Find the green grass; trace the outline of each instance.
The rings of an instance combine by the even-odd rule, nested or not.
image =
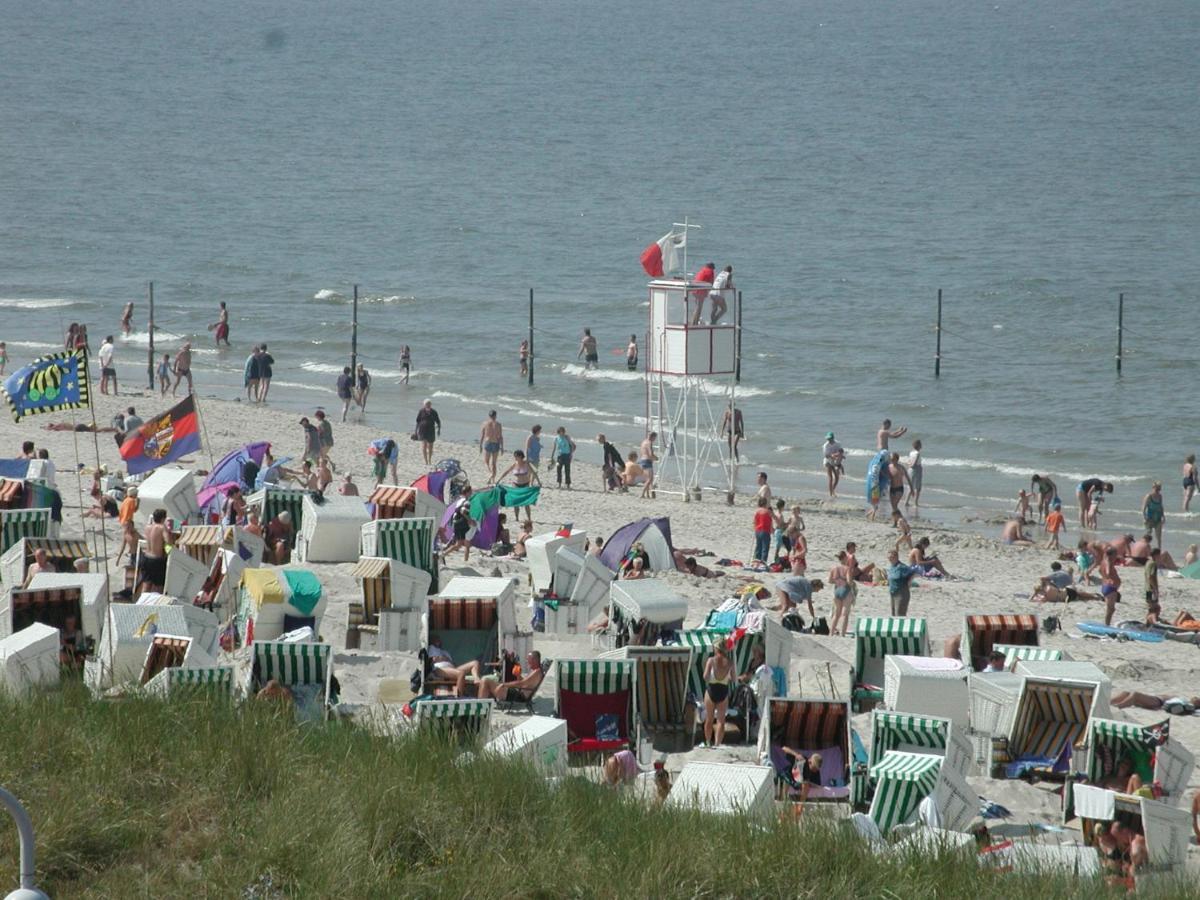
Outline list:
[[[213,705],[201,699],[94,703],[77,684],[21,703],[0,698],[0,782],[22,798],[38,830],[38,885],[55,897],[591,897],[1004,897],[1008,900],[1108,896],[1100,883],[982,872],[968,856],[878,858],[842,828],[776,824],[762,830],[742,820],[656,810],[577,778],[553,789],[521,765],[491,759],[454,766],[448,748],[434,741],[391,741],[346,724],[302,728],[268,705]],[[0,896],[16,886],[16,830],[0,821]]]

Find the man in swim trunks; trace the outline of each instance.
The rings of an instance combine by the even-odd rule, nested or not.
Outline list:
[[[406,344],[402,346],[399,361],[400,368],[403,373],[403,384],[407,385],[409,382],[411,366],[411,351],[409,345]]]
[[[139,592],[162,591],[165,584],[166,566],[166,546],[169,536],[166,524],[167,511],[161,507],[153,511],[151,523],[145,532],[146,550],[142,557],[142,579]]]
[[[582,357],[585,361],[585,369],[592,369],[598,367],[598,354],[596,337],[592,336],[590,328],[585,328],[583,338],[582,336],[579,351],[577,358]]]
[[[731,265],[727,265],[714,279],[712,288],[707,295],[711,302],[710,317],[710,324],[716,326],[727,310],[728,306],[727,298],[735,289],[732,279],[733,269]]]
[[[1011,519],[1005,525],[1003,529],[1001,538],[1004,544],[1026,546],[1032,545],[1035,542],[1023,533],[1022,526],[1022,521],[1019,519]]]
[[[650,496],[654,498],[655,494],[652,489],[654,473],[654,464],[657,459],[654,450],[654,443],[657,437],[657,432],[650,432],[640,444],[637,463],[645,471],[646,479],[644,494],[648,490]]]
[[[822,450],[822,462],[827,475],[829,496],[832,498],[836,497],[836,490],[844,470],[844,463],[845,451],[841,444],[835,441],[834,432],[828,432]]]
[[[739,460],[739,445],[744,436],[744,421],[742,411],[735,406],[725,410],[720,431],[722,437],[728,437],[731,452],[735,460]]]
[[[229,346],[229,327],[227,304],[223,301],[219,303],[218,320],[211,326],[214,333],[215,343],[218,347],[223,340],[227,347]]]
[[[182,380],[187,379],[187,394],[193,394],[193,381],[191,373],[192,354],[190,341],[185,341],[174,360],[174,368],[176,379],[172,391],[173,398]]]
[[[1116,606],[1120,601],[1121,596],[1120,592],[1121,580],[1117,567],[1118,558],[1115,550],[1109,547],[1100,563],[1099,570],[1101,578],[1101,595],[1106,604],[1105,626],[1111,625]]]
[[[1077,484],[1076,493],[1080,514],[1079,519],[1081,528],[1088,528],[1090,519],[1089,513],[1094,501],[1104,493],[1113,493],[1113,483],[1105,482],[1098,478],[1089,478]]]
[[[912,483],[906,468],[900,461],[899,453],[891,453],[887,469],[889,480],[889,497],[893,514],[898,514],[900,502],[904,496],[906,483],[912,490]]]
[[[485,466],[489,471],[488,486],[496,482],[498,455],[503,452],[503,428],[497,417],[497,411],[493,409],[488,414],[481,427],[479,443]]]

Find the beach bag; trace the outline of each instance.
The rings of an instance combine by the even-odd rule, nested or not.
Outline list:
[[[785,629],[795,632],[802,632],[805,628],[805,622],[799,613],[794,612],[790,612],[782,617],[781,623]]]
[[[1042,622],[1042,627],[1045,632],[1049,634],[1061,629],[1061,624],[1059,618],[1055,616],[1046,616]]]
[[[812,634],[821,635],[830,635],[830,630],[829,625],[826,617],[817,617],[812,624],[811,632]]]
[[[415,429],[410,435],[410,441],[419,441],[419,434]]]

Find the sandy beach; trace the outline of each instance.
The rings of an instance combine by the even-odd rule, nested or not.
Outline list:
[[[1054,554],[1042,549],[1009,547],[977,535],[926,524],[913,518],[914,538],[927,536],[953,578],[917,581],[908,614],[926,617],[934,655],[940,654],[943,640],[961,632],[965,614],[1027,612],[1060,616],[1064,630],[1041,638],[1043,646],[1063,648],[1075,659],[1092,661],[1112,678],[1114,692],[1127,689],[1183,696],[1194,694],[1200,667],[1200,653],[1195,645],[1086,639],[1073,629],[1075,621],[1103,619],[1101,603],[1078,603],[1054,607],[1031,603],[1027,597],[1038,577],[1047,573]],[[599,469],[580,464],[572,491],[544,488],[534,512],[535,534],[553,531],[566,521],[592,535],[606,536],[625,523],[648,514],[670,516],[674,545],[708,551],[699,561],[713,568],[718,558],[748,559],[752,548],[752,501],[740,495],[732,508],[713,495],[691,504],[663,496],[653,500],[602,491]],[[335,650],[335,668],[344,701],[367,713],[378,704],[382,679],[408,679],[417,664],[414,655],[344,650],[346,606],[357,594],[351,564],[313,565],[330,602],[320,631]],[[303,446],[298,411],[210,400],[199,397],[205,449],[189,462],[199,472],[233,447],[252,440],[270,440],[277,456],[300,456]],[[838,550],[851,540],[858,541],[860,561],[884,564],[896,534],[887,524],[866,522],[861,503],[850,497],[837,502],[805,496],[786,498],[803,508],[809,547],[809,578],[824,578]],[[97,520],[79,518],[74,434],[44,429],[65,415],[28,418],[18,426],[5,416],[0,438],[13,456],[25,439],[47,448],[58,469],[58,486],[65,504],[63,536],[87,534],[90,544]],[[789,695],[845,697],[848,666],[854,655],[853,638],[809,636],[797,639]],[[1059,823],[1059,802],[1050,787],[973,776],[970,781],[980,795],[1010,808],[1017,822]],[[726,577],[704,580],[674,572],[662,575],[689,603],[688,628],[700,624],[709,611],[750,579],[771,585],[781,576],[728,570]],[[339,473],[352,472],[365,498],[372,484],[368,442],[384,435],[367,423],[335,424],[334,458]],[[526,564],[473,552],[469,566],[456,553],[447,566],[449,572],[516,575],[525,583]],[[1170,577],[1163,582],[1163,608],[1168,622],[1180,608],[1200,612],[1200,582]],[[434,458],[458,458],[476,487],[487,480],[478,447],[439,441]],[[118,410],[133,403],[143,415],[166,406],[156,397],[124,395],[116,399],[95,394],[96,418],[104,426]],[[549,658],[595,654],[588,637],[556,641],[537,633],[533,645]],[[753,744],[671,756],[667,768],[677,771],[689,758],[755,760]],[[401,435],[398,474],[403,485],[424,473],[418,444]],[[1200,717],[1171,717],[1171,736],[1200,755]],[[887,587],[862,587],[854,614],[888,615]],[[1128,589],[1116,619],[1141,617],[1141,572],[1125,569]],[[79,457],[85,468],[81,487],[86,502],[94,456],[91,434],[79,434]],[[99,444],[102,464],[122,469],[111,435],[101,434]],[[529,422],[503,421],[509,447],[522,446]],[[1167,718],[1164,713],[1134,709],[1112,713],[1146,725]],[[549,683],[538,694],[536,710],[549,715],[555,694]],[[119,530],[114,520],[107,521],[110,560],[119,546]],[[831,615],[831,591],[814,596],[818,615]],[[493,733],[521,720],[521,715],[500,713]],[[854,724],[866,742],[871,716],[862,713]],[[1199,769],[1192,774],[1190,789],[1200,787]],[[594,434],[574,434],[579,443],[594,440]],[[560,423],[542,420],[549,431]]]

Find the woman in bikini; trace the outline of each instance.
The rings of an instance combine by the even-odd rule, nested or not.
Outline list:
[[[851,576],[851,570],[847,563],[849,554],[844,549],[837,554],[838,563],[831,568],[827,578],[834,588],[834,609],[832,617],[830,635],[844,635],[848,626],[850,610],[854,601],[854,586]]]
[[[712,654],[706,662],[703,675],[706,686],[705,695],[704,748],[719,748],[723,742],[725,731],[725,724],[730,692],[730,685],[735,673],[723,641],[719,641],[713,644]]]

